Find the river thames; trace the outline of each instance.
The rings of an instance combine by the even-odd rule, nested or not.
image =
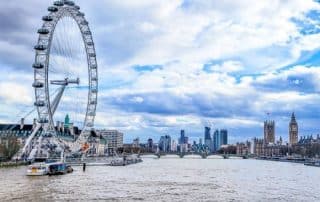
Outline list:
[[[81,167],[74,167],[75,171],[71,174],[60,176],[25,177],[26,167],[0,169],[0,201],[320,201],[320,169],[315,167],[308,167],[301,164],[244,159],[202,159],[190,158],[184,159],[167,157],[159,159],[147,158],[141,163],[124,167],[88,167],[84,173]]]

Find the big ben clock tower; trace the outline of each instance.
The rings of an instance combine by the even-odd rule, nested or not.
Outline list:
[[[289,139],[290,145],[297,144],[298,140],[298,125],[296,121],[295,115],[296,114],[292,113],[291,120],[289,124]]]

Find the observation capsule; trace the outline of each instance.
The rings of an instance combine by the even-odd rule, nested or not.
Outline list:
[[[40,88],[44,87],[44,84],[41,82],[34,82],[32,86],[35,88]]]
[[[96,57],[96,54],[94,53],[89,53],[89,57]]]
[[[97,114],[94,112],[89,112],[88,115],[91,116],[95,116]]]
[[[84,17],[86,15],[84,13],[80,12],[76,14],[78,15],[76,16],[80,17]]]
[[[88,25],[88,21],[85,20],[80,23],[82,25]]]
[[[85,30],[84,35],[91,35],[92,34],[91,31],[86,31]]]
[[[94,77],[90,80],[94,81],[97,81],[97,77]]]
[[[54,6],[50,6],[49,8],[48,6],[48,11],[51,12],[57,12],[58,10],[58,8]]]
[[[92,42],[87,42],[88,47],[89,46],[93,46],[95,44]]]
[[[51,16],[43,16],[42,20],[45,21],[49,22],[52,21],[53,21],[53,17]]]
[[[70,6],[74,6],[76,4],[74,2],[69,0],[65,0],[64,3],[66,5]]]
[[[80,6],[76,5],[73,7],[78,10],[80,10]]]
[[[38,28],[38,33],[41,34],[48,34],[49,32],[49,30],[45,28],[40,28],[39,30]]]
[[[63,1],[55,1],[54,4],[55,6],[59,6],[60,7],[64,5]]]
[[[97,104],[97,101],[90,101],[90,104],[93,105]]]
[[[97,89],[92,89],[91,92],[93,93],[97,93],[98,92]]]
[[[34,104],[34,106],[40,107],[44,107],[45,105],[45,101],[39,100],[40,101],[36,101]]]
[[[97,69],[97,65],[91,65],[91,69]]]
[[[42,63],[35,63],[31,66],[34,66],[32,67],[36,69],[40,69],[44,68],[44,65]]]
[[[41,51],[46,50],[46,46],[44,45],[38,45],[34,46],[34,49],[37,50]]]

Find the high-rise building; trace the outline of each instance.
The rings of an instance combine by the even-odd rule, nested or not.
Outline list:
[[[227,145],[228,143],[228,131],[226,129],[222,129],[219,131],[220,130],[215,130],[215,131],[213,135],[213,151],[218,151],[221,147],[223,145]]]
[[[185,140],[185,131],[183,130],[180,131],[180,135],[179,142],[177,143],[182,144],[183,144]]]
[[[166,136],[161,136],[159,142],[158,146],[159,150],[159,151],[166,152],[170,152],[171,150],[171,137],[168,135],[164,135]]]
[[[153,139],[151,138],[149,138],[147,144],[147,151],[149,152],[153,152]]]
[[[178,144],[179,142],[180,146],[182,144],[188,144],[188,137],[185,136],[185,130],[181,130],[180,132],[180,136]]]
[[[228,131],[225,129],[221,129],[220,132],[220,146],[223,145],[227,145],[228,143]]]
[[[289,124],[289,141],[290,145],[297,144],[298,142],[298,125],[296,120],[295,115],[296,114],[292,113],[291,120]]]
[[[175,140],[172,140],[171,149],[171,151],[176,152],[177,150],[177,144]]]
[[[211,139],[210,130],[212,129],[209,127],[205,127],[205,134],[204,139],[206,140],[207,139]]]
[[[140,146],[140,140],[138,136],[137,138],[133,139],[132,147],[137,148],[141,147]]]
[[[108,130],[102,129],[104,130],[97,130],[96,132],[101,135],[107,140],[108,146],[108,153],[111,154],[116,153],[118,148],[122,148],[123,146],[123,133],[120,132],[116,130]]]
[[[213,143],[214,147],[213,150],[216,151],[220,149],[220,137],[219,130],[215,130],[214,134],[213,135]]]
[[[209,127],[205,127],[204,142],[205,146],[208,148],[211,153],[212,151],[212,140],[210,132],[211,128]]]
[[[265,144],[274,143],[275,143],[275,122],[273,121],[265,121],[264,124],[264,138]]]

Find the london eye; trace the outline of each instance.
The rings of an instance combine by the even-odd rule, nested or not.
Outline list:
[[[35,92],[35,104],[38,114],[38,122],[43,125],[45,131],[54,131],[58,121],[68,114],[75,124],[83,130],[93,127],[96,113],[98,86],[98,77],[96,55],[92,34],[88,25],[88,21],[85,18],[85,14],[80,11],[80,7],[72,1],[63,0],[65,1],[55,1],[53,5],[48,8],[49,14],[42,17],[43,22],[42,26],[38,31],[39,36],[38,41],[34,48],[36,53],[35,56],[35,61],[33,65],[34,71],[34,81],[33,85]]]
[[[96,112],[98,93],[98,67],[96,57],[95,46],[89,24],[85,17],[85,15],[73,1],[65,0],[60,1],[54,1],[53,5],[48,7],[48,14],[42,17],[43,24],[37,31],[39,35],[37,43],[34,47],[35,51],[35,60],[32,66],[34,73],[34,81],[32,85],[35,92],[35,100],[34,104],[37,110],[38,118],[38,123],[32,134],[28,138],[23,148],[19,153],[20,158],[27,155],[31,158],[47,152],[43,150],[49,150],[46,145],[58,145],[62,143],[56,140],[57,129],[65,115],[80,129],[81,132],[71,151],[79,150],[82,144],[86,142],[88,134],[94,125],[94,121]],[[33,140],[41,127],[42,129],[41,135],[35,141]],[[61,146],[59,150],[65,150]],[[36,146],[31,146],[35,142]]]

